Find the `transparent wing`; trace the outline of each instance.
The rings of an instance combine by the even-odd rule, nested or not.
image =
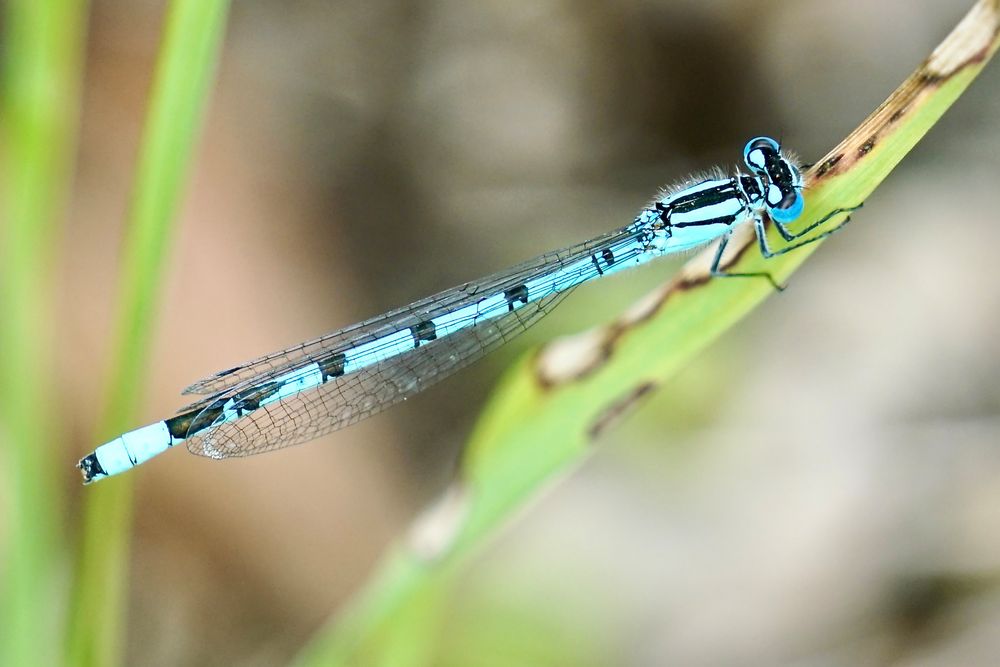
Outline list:
[[[573,288],[569,288],[478,326],[465,329],[388,360],[327,382],[315,388],[294,394],[283,400],[260,407],[235,421],[222,423],[196,434],[186,441],[188,449],[195,454],[217,458],[248,456],[305,442],[364,419],[427,388],[520,334],[554,308]]]
[[[610,250],[617,268],[641,259],[643,254],[637,231],[627,228],[578,245],[541,256],[505,272],[449,290],[387,314],[261,359],[193,385],[199,391],[221,390],[181,411],[201,411],[192,419],[186,444],[193,453],[216,458],[244,456],[297,444],[357,422],[415,394],[479,358],[526,330],[553,309],[577,284],[604,273],[591,256]],[[386,350],[386,359],[268,403],[266,397],[338,357],[365,344],[391,339],[391,335],[478,303],[492,301],[488,298],[522,286],[533,280],[543,282],[543,296],[510,310],[502,299],[492,312],[467,317],[459,329],[406,351]],[[229,405],[228,415],[220,408]]]
[[[272,353],[235,367],[221,371],[200,380],[185,388],[182,394],[218,394],[226,389],[259,383],[294,368],[328,356],[331,352],[360,344],[459,307],[486,294],[493,294],[507,286],[517,285],[549,268],[589,254],[602,247],[613,246],[634,236],[634,232],[626,228],[568,248],[544,254],[511,268],[439,293],[408,305],[280,351]],[[187,411],[197,403],[180,410]]]

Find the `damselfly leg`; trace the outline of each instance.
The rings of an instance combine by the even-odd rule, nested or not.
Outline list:
[[[767,240],[763,214],[757,214],[754,219],[755,231],[761,255],[766,259],[782,255],[828,237],[841,229],[851,221],[850,215],[833,228],[816,236],[777,250],[772,250]],[[732,235],[727,233],[719,242],[710,270],[711,276],[722,278],[762,278],[768,281],[776,291],[783,291],[786,287],[778,283],[770,272],[729,272],[719,268],[726,247]],[[785,225],[776,220],[772,220],[776,229],[785,241],[790,242],[801,238],[810,232],[838,215],[852,212],[862,207],[862,203],[855,206],[836,209],[798,232],[789,232]]]

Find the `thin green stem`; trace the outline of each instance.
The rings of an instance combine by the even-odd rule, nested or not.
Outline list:
[[[51,611],[62,606],[61,575],[64,565],[60,518],[63,506],[58,459],[61,435],[52,419],[52,371],[55,247],[70,187],[77,128],[86,3],[76,0],[11,0],[5,12],[0,142],[0,302],[3,314],[0,324],[0,443],[4,459],[3,484],[9,511],[0,563],[4,564],[0,621],[0,665],[50,664],[56,655],[59,616]]]
[[[135,419],[140,405],[144,380],[143,370],[151,344],[157,302],[174,221],[215,72],[229,5],[228,0],[174,0],[169,7],[146,119],[133,192],[122,271],[110,390],[100,429],[101,437],[121,431]],[[75,665],[114,665],[122,661],[133,477],[122,476],[86,491],[80,563],[70,612],[67,663]]]

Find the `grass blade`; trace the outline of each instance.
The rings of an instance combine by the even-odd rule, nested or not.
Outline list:
[[[474,431],[459,477],[441,505],[427,515],[406,541],[397,548],[351,609],[324,631],[299,655],[298,665],[375,665],[420,664],[427,654],[428,637],[453,573],[548,482],[567,472],[586,457],[594,440],[631,406],[773,293],[763,280],[709,280],[711,250],[688,263],[678,277],[611,324],[579,336],[552,343],[515,366],[504,379]],[[836,208],[862,203],[972,82],[1000,44],[1000,1],[980,0],[933,54],[875,112],[807,174],[807,207],[802,220],[818,220]],[[765,262],[753,248],[752,232],[731,242],[730,271],[770,271],[779,280],[785,280],[818,245]],[[834,217],[824,229],[830,229],[840,221]]]
[[[52,664],[57,652],[58,616],[51,611],[61,606],[60,576],[64,568],[60,518],[63,508],[56,457],[63,452],[53,445],[61,440],[50,411],[54,409],[51,356],[55,302],[53,284],[58,228],[70,190],[79,104],[86,3],[73,0],[19,0],[6,3],[4,20],[3,96],[0,105],[0,191],[0,301],[3,313],[0,324],[0,447],[4,458],[3,481],[9,512],[0,563],[4,564],[0,618],[0,665]]]
[[[143,367],[148,356],[155,309],[171,232],[216,67],[229,5],[228,0],[174,0],[169,8],[150,99],[135,179],[122,272],[110,394],[100,429],[102,437],[119,432],[136,419],[143,382]],[[75,665],[108,665],[121,663],[133,477],[124,477],[86,491],[80,564],[70,612],[67,663]]]

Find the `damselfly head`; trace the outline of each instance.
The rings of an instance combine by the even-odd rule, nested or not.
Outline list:
[[[749,141],[744,148],[744,160],[747,166],[760,180],[765,192],[765,199],[769,215],[778,222],[787,223],[799,217],[804,207],[804,201],[800,191],[803,186],[803,178],[800,170],[794,160],[783,154],[777,141],[768,137],[757,137]]]

